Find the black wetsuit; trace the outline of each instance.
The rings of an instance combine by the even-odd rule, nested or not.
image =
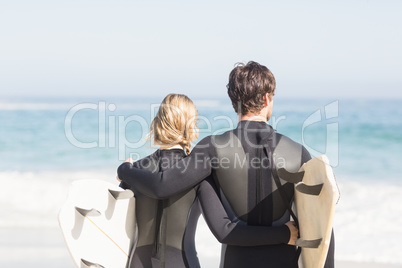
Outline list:
[[[247,121],[241,121],[236,129],[227,132],[221,135],[207,137],[200,141],[189,156],[163,172],[151,173],[134,167],[128,163],[122,164],[118,170],[119,177],[124,181],[132,185],[136,185],[138,191],[155,198],[166,198],[192,188],[212,174],[214,181],[218,186],[220,199],[232,220],[236,218],[245,222],[250,226],[283,226],[290,218],[287,208],[293,199],[293,185],[280,179],[280,186],[275,180],[275,168],[284,167],[291,172],[297,171],[303,163],[307,162],[311,157],[304,147],[284,136],[275,132],[270,126],[263,122]],[[285,244],[289,238],[289,231],[271,234],[273,239],[268,243],[255,246],[251,245],[247,229],[244,229],[244,242],[237,245],[230,244],[223,241],[221,261],[221,267],[230,268],[257,267],[297,267],[296,258],[296,247]],[[334,244],[332,239],[325,267],[334,267]]]
[[[135,248],[131,255],[129,268],[154,268],[159,267],[174,268],[189,267],[193,268],[200,267],[196,252],[194,240],[195,232],[201,208],[206,222],[216,237],[220,242],[232,245],[243,245],[245,242],[252,246],[269,244],[286,243],[289,239],[289,229],[285,226],[274,228],[259,226],[248,226],[243,222],[235,219],[231,219],[220,202],[214,180],[209,177],[199,185],[186,191],[177,194],[166,199],[157,199],[146,196],[137,190],[136,184],[130,185],[123,181],[121,185],[125,189],[130,188],[135,192],[136,200],[136,214],[138,229],[138,240]],[[170,167],[177,161],[185,157],[183,150],[177,149],[158,150],[152,154],[134,163],[134,167],[155,172],[164,171]]]

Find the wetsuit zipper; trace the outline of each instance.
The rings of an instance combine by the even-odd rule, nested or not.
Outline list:
[[[165,267],[165,263],[166,233],[166,215],[165,210],[166,204],[166,200],[158,200],[157,205],[156,221],[154,222],[156,223],[155,228],[155,237],[153,254],[153,258],[159,259],[160,263],[160,268],[164,268]],[[161,158],[161,152],[160,150],[158,151],[159,155],[158,154],[159,159],[158,162],[159,170],[162,170],[161,163],[162,165]]]
[[[258,148],[257,151],[257,155],[258,155],[260,160],[259,165],[259,169],[257,173],[256,193],[256,204],[259,209],[258,210],[258,224],[261,225],[262,223],[262,207],[260,203],[262,194],[261,195],[262,187],[262,148]]]
[[[160,243],[160,227],[162,219],[163,209],[163,202],[162,200],[158,200],[157,207],[157,211],[155,225],[155,239],[154,243],[153,256],[155,257],[159,257],[160,248],[159,250]]]
[[[268,136],[268,137],[262,140],[261,145],[263,147],[258,147],[257,150],[257,154],[259,157],[260,161],[259,168],[257,176],[257,204],[259,209],[258,210],[258,224],[261,225],[263,224],[262,216],[265,211],[264,212],[264,207],[262,203],[263,189],[263,179],[262,181],[263,173],[262,163],[263,159],[262,158],[263,150],[267,144],[267,143],[270,139],[273,133],[271,132]],[[267,152],[268,154],[272,152]]]

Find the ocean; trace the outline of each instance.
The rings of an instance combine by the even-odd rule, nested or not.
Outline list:
[[[24,233],[16,230],[45,229],[58,233],[57,214],[67,194],[70,183],[77,179],[94,178],[114,182],[118,165],[128,157],[136,159],[143,157],[154,151],[155,147],[146,138],[150,123],[162,98],[155,97],[105,98],[0,98],[0,222],[0,232],[5,235],[0,240],[0,267],[18,263],[21,252],[38,259],[37,244],[21,236],[17,239],[9,233]],[[337,205],[334,226],[336,238],[336,260],[375,262],[391,264],[402,264],[400,240],[402,236],[402,164],[402,99],[294,99],[275,97],[273,115],[269,123],[279,132],[303,144],[314,157],[326,153],[334,170],[341,195]],[[227,97],[217,99],[193,98],[199,113],[200,138],[236,127],[238,120]],[[209,233],[207,238],[202,235],[198,249],[201,262],[203,256],[219,259],[219,245]],[[46,247],[55,260],[68,258],[68,252],[63,245],[54,246],[50,241]],[[43,239],[37,237],[35,241],[45,242],[51,238]],[[203,225],[201,232],[209,232]],[[211,249],[211,243],[215,245],[215,249]],[[66,267],[73,267],[71,262]]]

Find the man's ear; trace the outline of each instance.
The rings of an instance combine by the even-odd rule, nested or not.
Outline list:
[[[271,101],[269,97],[269,95],[270,94],[266,93],[263,98],[264,98],[265,105],[268,107],[269,106]]]

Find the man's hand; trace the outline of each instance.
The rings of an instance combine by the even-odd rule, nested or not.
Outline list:
[[[296,241],[298,238],[298,230],[294,221],[290,221],[285,224],[289,229],[291,234],[290,237],[290,239],[288,243],[290,245],[295,245]]]

